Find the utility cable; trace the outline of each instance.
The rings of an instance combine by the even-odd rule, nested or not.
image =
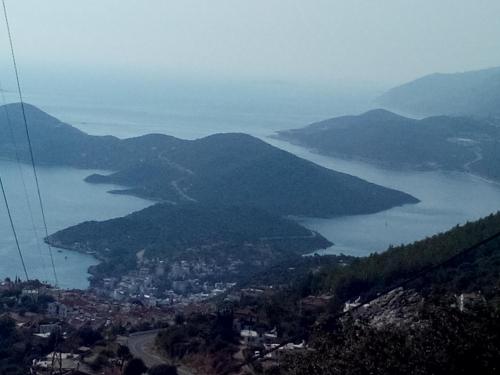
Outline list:
[[[14,223],[12,217],[7,197],[1,176],[0,177],[0,186],[2,193],[8,216],[15,241],[18,252],[26,278],[26,281],[29,281],[29,278],[26,266],[21,250],[17,234]]]
[[[41,260],[45,278],[48,280],[47,271],[47,267],[45,259],[43,255],[41,242],[39,237],[37,228],[35,223],[33,211],[28,191],[20,156],[18,146],[15,135],[14,131],[14,127],[8,110],[6,100],[1,82],[0,83],[0,97],[1,97],[6,121],[8,126],[12,144],[15,150],[15,156],[18,170],[21,180],[25,197],[26,202],[29,213],[32,229],[35,236],[36,244]]]
[[[9,40],[11,56],[15,75],[21,108],[24,125],[28,143],[32,168],[34,176],[40,209],[46,237],[47,239],[49,236],[45,212],[36,166],[27,119],[20,81],[18,68],[15,56],[15,52],[13,43],[13,39],[8,18],[8,14],[6,6],[5,0],[2,0],[3,10]],[[58,286],[58,279],[51,245],[47,243],[56,287]]]

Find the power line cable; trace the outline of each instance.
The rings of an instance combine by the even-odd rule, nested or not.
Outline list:
[[[44,275],[47,281],[48,280],[47,267],[45,259],[43,255],[41,242],[38,233],[34,218],[33,211],[27,187],[18,147],[10,114],[7,105],[6,99],[3,91],[3,87],[0,81],[0,96],[2,100],[3,107],[6,120],[8,126],[12,144],[14,146],[16,162],[18,170],[21,180],[25,197],[26,202],[29,213],[32,229],[35,236],[36,245],[41,259]]]
[[[3,9],[9,41],[12,61],[14,70],[21,108],[24,125],[28,143],[30,156],[36,187],[39,204],[46,237],[47,239],[49,236],[45,212],[36,166],[27,119],[19,75],[15,54],[12,35],[8,18],[8,14],[5,0],[2,0]],[[48,246],[55,283],[56,288],[58,285],[58,279],[51,245],[47,244]]]
[[[12,217],[7,197],[1,176],[0,177],[0,186],[4,200],[5,205],[8,216],[13,234],[18,252],[26,278],[27,281],[29,281],[29,278],[26,266],[21,250],[17,234],[14,223]]]

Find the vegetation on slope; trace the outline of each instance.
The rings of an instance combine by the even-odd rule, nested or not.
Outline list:
[[[152,134],[123,140],[113,137],[90,136],[46,114],[34,107],[27,105],[27,114],[36,158],[39,163],[117,171],[108,176],[94,175],[88,177],[86,181],[97,183],[116,183],[130,187],[124,193],[176,203],[197,202],[207,204],[246,205],[262,208],[280,215],[315,216],[333,216],[376,212],[399,205],[418,202],[415,198],[404,193],[372,184],[355,177],[324,168],[276,148],[260,140],[245,134],[219,134],[192,141],[181,140],[166,135]],[[19,104],[13,104],[6,107],[13,125],[21,160],[29,161]],[[0,156],[15,159],[15,154],[6,119],[0,116]]]
[[[320,257],[311,257],[294,282],[260,295],[243,293],[240,300],[229,307],[223,304],[220,311],[230,314],[236,312],[252,316],[256,321],[252,328],[262,333],[276,328],[281,342],[300,342],[305,339],[310,348],[301,350],[279,351],[264,361],[254,360],[250,366],[255,373],[291,375],[312,374],[372,374],[405,373],[418,375],[425,374],[468,374],[474,371],[486,374],[496,374],[499,369],[500,331],[499,322],[500,300],[500,239],[496,239],[462,256],[454,257],[463,250],[500,231],[500,213],[409,245],[390,249],[386,252],[359,259],[349,259],[344,263],[335,258],[324,260]],[[238,336],[228,324],[224,338],[213,332],[219,317],[209,316],[192,316],[162,332],[156,344],[174,359],[205,365],[208,373],[220,373],[234,364],[235,340]],[[407,284],[404,291],[381,297],[379,293],[397,286],[422,271],[450,259],[454,260]],[[356,299],[359,295],[362,303],[369,298],[378,298],[370,304],[371,310],[364,307],[339,319],[345,301]],[[260,343],[242,352],[243,358],[252,358],[256,350],[265,350]],[[460,305],[460,294],[469,292],[475,302],[464,307]],[[274,269],[269,276],[287,273]],[[264,283],[277,284],[265,278]]]
[[[366,374],[382,375],[395,374],[421,375],[426,374],[445,375],[449,374],[466,375],[474,373],[495,375],[500,369],[500,360],[498,354],[500,347],[500,317],[497,311],[483,310],[465,313],[442,302],[428,302],[421,310],[421,319],[418,325],[402,327],[394,326],[374,327],[361,321],[343,323],[328,332],[318,333],[314,340],[315,351],[300,353],[294,353],[281,361],[282,367],[275,370],[275,374],[343,375]]]
[[[460,252],[500,231],[500,213],[409,245],[390,249],[386,252],[355,260],[340,268],[337,264],[323,266],[290,288],[278,294],[263,305],[254,301],[250,306],[259,314],[269,311],[278,324],[289,322],[284,338],[298,343],[303,338],[308,341],[311,349],[278,354],[280,361],[267,363],[253,362],[252,367],[258,373],[266,373],[294,375],[303,374],[386,374],[390,373],[427,374],[468,374],[472,372],[495,374],[500,368],[498,353],[500,349],[500,239],[496,239],[461,256],[455,256]],[[304,302],[310,293],[333,296],[325,310],[303,310]],[[450,259],[454,259],[405,285],[406,291],[389,295],[390,299],[379,297],[381,292],[389,290],[422,271]],[[339,319],[345,301],[354,301],[360,295],[362,304],[369,298],[378,298],[370,304],[372,310],[361,305],[360,309]],[[460,303],[462,293],[470,293],[473,302],[463,307]]]
[[[63,247],[73,247],[95,251],[102,255],[116,249],[126,249],[134,254],[141,250],[146,250],[146,255],[174,257],[178,252],[190,247],[216,243],[220,241],[228,241],[240,243],[261,241],[276,243],[276,248],[302,253],[331,245],[328,241],[320,235],[301,226],[293,221],[276,216],[259,209],[230,206],[211,207],[192,204],[181,205],[157,204],[124,217],[100,222],[90,221],[60,231],[50,236],[49,241]],[[295,248],[288,246],[290,241],[295,240]]]
[[[500,139],[500,126],[490,121],[463,117],[436,116],[418,120],[408,118],[380,109],[367,112],[358,116],[345,116],[331,119],[312,124],[304,128],[279,132],[277,136],[282,139],[308,147],[324,154],[358,159],[397,168],[430,169],[443,169],[473,172],[492,178],[500,177],[500,168],[498,146]]]
[[[324,269],[308,280],[307,290],[316,293],[326,292],[333,293],[339,301],[343,302],[360,296],[373,296],[398,284],[426,269],[449,259],[463,250],[500,231],[500,212],[475,222],[456,227],[448,232],[435,235],[413,244],[390,248],[384,252],[355,260],[347,267],[332,270]],[[500,293],[500,239],[497,239],[456,260],[453,264],[434,270],[416,282],[412,283],[413,287],[424,288],[428,286],[439,287],[443,291],[454,293],[468,292],[481,290],[484,295],[491,297]]]
[[[135,269],[137,261],[137,254],[144,250],[144,256],[148,259],[159,259],[169,261],[189,260],[195,263],[199,261],[208,262],[216,267],[231,267],[231,262],[238,264],[249,274],[254,266],[260,269],[264,265],[293,258],[329,246],[330,242],[320,235],[305,228],[293,221],[276,216],[259,209],[247,207],[225,206],[214,207],[197,204],[174,205],[166,204],[158,204],[123,217],[100,222],[86,222],[60,231],[50,236],[47,240],[55,246],[74,250],[95,252],[105,262],[93,270],[104,275],[117,275]]]

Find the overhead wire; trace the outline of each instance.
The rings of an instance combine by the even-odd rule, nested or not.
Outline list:
[[[47,222],[45,212],[38,176],[31,139],[22,91],[19,76],[19,72],[15,55],[15,52],[11,30],[9,22],[7,9],[5,0],[2,0],[3,10],[9,42],[13,68],[14,70],[21,109],[24,126],[28,144],[30,157],[36,188],[42,219],[46,237],[49,237]],[[50,244],[47,244],[49,252],[54,279],[56,288],[58,285],[58,278],[56,270],[52,248]]]
[[[10,224],[13,234],[15,242],[18,252],[26,278],[26,281],[29,281],[29,278],[26,265],[24,259],[20,246],[19,240],[17,234],[11,212],[3,182],[1,176],[0,177],[0,188],[2,192],[3,198]]]
[[[27,207],[28,209],[31,225],[35,238],[36,246],[40,256],[44,275],[45,279],[48,280],[47,267],[44,255],[43,254],[42,247],[37,228],[34,217],[33,211],[25,178],[18,146],[11,117],[9,111],[7,107],[7,103],[3,89],[2,83],[0,81],[0,97],[2,100],[2,107],[4,111],[6,122],[9,129],[9,133],[13,147],[14,147],[15,155],[16,162],[22,185]]]

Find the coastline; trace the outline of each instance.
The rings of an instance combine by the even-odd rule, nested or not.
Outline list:
[[[473,169],[469,169],[465,167],[457,169],[445,168],[436,165],[432,166],[416,165],[404,163],[394,163],[371,159],[358,156],[333,152],[325,152],[296,140],[281,136],[277,133],[267,136],[271,139],[288,143],[294,146],[300,147],[316,155],[324,157],[341,159],[348,162],[357,162],[367,164],[376,168],[386,169],[386,170],[398,172],[453,172],[462,173],[477,178],[487,183],[498,185],[500,185],[500,180],[496,180],[478,173],[474,173]],[[474,160],[471,162],[475,162],[478,160]]]

